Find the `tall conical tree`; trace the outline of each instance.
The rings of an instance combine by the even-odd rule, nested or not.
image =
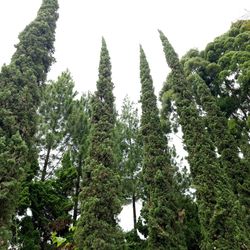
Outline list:
[[[35,20],[29,24],[19,36],[19,42],[16,47],[16,51],[11,60],[10,66],[4,65],[0,75],[0,114],[1,118],[0,127],[0,189],[0,249],[7,249],[8,241],[10,238],[10,228],[12,219],[17,205],[20,182],[24,172],[30,180],[38,168],[37,157],[34,140],[34,135],[36,131],[36,111],[39,104],[40,96],[39,86],[45,81],[47,73],[51,64],[55,60],[52,56],[54,49],[53,45],[55,38],[56,21],[58,17],[57,11],[58,7],[57,0],[43,0],[41,7]]]
[[[230,132],[228,128],[228,121],[226,117],[217,104],[215,97],[212,95],[210,90],[202,78],[198,74],[194,73],[188,77],[188,81],[192,84],[195,94],[197,102],[205,112],[206,124],[212,140],[219,154],[219,159],[220,163],[224,166],[230,178],[234,193],[241,199],[242,189],[242,185],[246,184],[246,180],[245,176],[249,174],[247,171],[247,167],[242,164],[239,155],[239,151],[238,147],[237,142],[233,136]]]
[[[110,250],[120,249],[120,246],[123,242],[120,236],[120,232],[117,223],[116,217],[121,210],[121,204],[119,198],[119,177],[116,172],[116,164],[114,154],[114,126],[116,118],[115,105],[114,107],[113,84],[111,78],[111,66],[110,59],[105,40],[102,38],[102,44],[99,68],[99,79],[97,82],[97,90],[94,95],[92,101],[92,125],[90,139],[90,147],[86,164],[83,169],[83,180],[82,191],[80,196],[81,206],[81,216],[77,227],[76,238],[77,246],[79,250],[95,249]]]
[[[220,109],[218,105],[214,96],[212,95],[210,90],[204,81],[199,75],[195,73],[189,76],[188,81],[191,82],[195,90],[199,105],[203,108],[206,113],[205,117],[208,130],[209,130],[211,138],[214,143],[219,154],[218,160],[225,168],[228,175],[230,179],[233,191],[238,198],[242,205],[248,210],[246,220],[250,226],[250,196],[249,198],[250,190],[250,183],[249,179],[250,173],[250,167],[248,163],[246,158],[242,160],[240,158],[239,150],[237,141],[235,137],[230,133],[230,129],[228,127],[229,122],[225,115]]]
[[[202,240],[201,249],[249,249],[249,240],[248,233],[245,226],[244,219],[244,213],[232,190],[228,176],[225,167],[218,163],[213,144],[204,125],[202,117],[200,117],[195,104],[192,100],[192,93],[191,93],[181,65],[177,55],[172,46],[161,31],[160,36],[163,46],[167,62],[169,66],[172,70],[171,75],[171,87],[174,93],[177,110],[184,135],[184,142],[189,154],[188,159],[190,164],[193,180],[197,193],[197,200],[201,225]]]
[[[161,126],[157,104],[157,99],[154,93],[153,82],[151,77],[148,63],[142,47],[140,47],[140,67],[141,89],[141,98],[142,108],[141,127],[143,143],[143,179],[145,184],[146,196],[146,201],[144,201],[144,208],[147,212],[145,218],[148,222],[148,249],[186,249],[185,238],[181,227],[181,223],[178,219],[178,213],[181,209],[178,205],[178,196],[176,188],[176,184],[174,178],[174,169],[171,165],[167,144],[167,140],[164,136]]]
[[[250,40],[250,20],[237,20],[227,32],[216,38],[206,46],[204,51],[191,50],[183,57],[182,62],[184,65],[184,71],[187,76],[196,72],[203,81],[207,86],[210,95],[205,97],[207,103],[211,103],[211,96],[213,99],[213,114],[220,112],[220,119],[216,118],[218,122],[215,122],[211,115],[211,109],[207,114],[211,119],[207,117],[214,129],[210,131],[214,141],[216,136],[220,137],[218,141],[223,147],[224,153],[220,152],[222,148],[217,146],[222,160],[223,156],[229,167],[228,173],[233,183],[234,191],[243,205],[250,210],[250,149],[249,145],[250,137],[249,115],[250,107],[250,73],[250,56],[249,52]],[[222,126],[226,131],[221,133],[215,130]],[[241,154],[240,161],[238,155],[239,150]],[[200,105],[205,109],[205,107],[201,101]],[[204,92],[204,88],[199,89],[203,91],[199,95]],[[197,94],[198,99],[201,99]],[[222,139],[221,134],[224,134]],[[195,80],[192,85],[196,82]]]

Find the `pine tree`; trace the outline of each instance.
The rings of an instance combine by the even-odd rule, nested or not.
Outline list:
[[[60,75],[56,81],[51,81],[47,84],[43,86],[41,96],[41,102],[38,111],[38,125],[36,137],[37,139],[37,147],[39,151],[39,160],[40,170],[37,174],[35,180],[23,183],[23,187],[26,187],[31,191],[22,196],[23,203],[19,204],[19,215],[26,216],[17,223],[21,224],[20,237],[29,238],[24,234],[31,233],[21,229],[26,227],[25,222],[27,221],[26,210],[29,207],[32,213],[33,229],[39,231],[39,244],[43,250],[51,244],[51,233],[53,230],[62,235],[66,231],[71,221],[71,216],[67,213],[73,208],[73,201],[67,197],[72,197],[74,190],[73,184],[77,177],[77,173],[71,160],[67,161],[67,150],[69,142],[68,119],[71,113],[75,95],[74,88],[74,83],[68,70]],[[60,206],[58,210],[58,202],[60,199]],[[66,173],[67,178],[63,178]],[[62,154],[66,151],[65,155]]]
[[[0,127],[0,142],[1,140],[0,152],[1,170],[0,177],[0,249],[7,249],[8,241],[10,238],[10,229],[12,218],[15,212],[20,191],[19,188],[21,179],[25,176],[31,180],[37,170],[37,155],[35,147],[34,138],[36,130],[36,112],[40,99],[40,86],[45,81],[47,73],[51,64],[54,60],[52,55],[54,51],[55,30],[56,26],[58,4],[56,0],[44,0],[35,20],[29,24],[19,36],[19,42],[16,46],[16,51],[11,60],[10,66],[3,65],[0,77],[0,114],[1,118]]]
[[[74,182],[74,191],[73,198],[74,202],[73,215],[73,223],[76,224],[77,218],[79,214],[79,199],[81,179],[82,173],[82,169],[85,163],[88,151],[89,143],[90,121],[91,114],[90,113],[90,96],[83,95],[80,100],[75,100],[73,103],[72,110],[67,122],[67,130],[70,137],[70,141],[68,146],[71,153],[71,160],[72,164],[76,170],[77,176]],[[67,173],[64,178],[67,179]]]
[[[248,233],[245,226],[244,219],[244,213],[232,190],[229,179],[225,167],[219,164],[216,157],[214,146],[209,136],[202,119],[199,115],[197,108],[193,100],[193,96],[188,86],[188,82],[185,77],[183,69],[176,53],[166,37],[160,31],[160,36],[163,46],[167,62],[172,71],[171,74],[171,87],[174,93],[174,98],[184,135],[184,142],[189,154],[188,159],[190,164],[194,185],[196,189],[198,206],[202,237],[201,249],[248,249],[249,245],[249,240]]]
[[[38,140],[39,158],[41,175],[40,179],[43,181],[51,176],[55,167],[55,162],[60,162],[62,152],[64,152],[69,140],[68,126],[67,122],[72,112],[74,96],[78,93],[74,91],[74,82],[71,76],[69,71],[65,71],[60,75],[56,81],[52,81],[48,84],[44,86],[42,94],[42,100],[38,110],[39,116],[38,131],[37,136]]]
[[[77,247],[81,250],[98,249],[109,250],[116,249],[120,249],[120,245],[123,243],[117,223],[116,217],[121,210],[121,204],[119,199],[120,195],[120,183],[114,155],[114,128],[116,117],[115,106],[114,108],[113,84],[111,78],[111,66],[110,59],[105,40],[102,38],[102,44],[99,68],[99,79],[97,82],[97,90],[94,95],[92,101],[92,125],[90,137],[90,146],[86,163],[83,169],[83,180],[82,191],[80,196],[81,202],[81,216],[77,227],[76,238]]]
[[[126,96],[123,101],[122,109],[119,118],[116,123],[115,132],[116,138],[116,143],[118,150],[118,164],[122,182],[122,196],[124,205],[131,205],[131,208],[133,216],[133,228],[130,232],[126,233],[126,244],[129,249],[137,249],[142,242],[138,235],[137,230],[137,221],[138,215],[136,211],[137,201],[141,198],[142,186],[140,181],[142,164],[142,147],[139,121],[138,110],[136,107],[135,103],[130,100],[128,96]]]
[[[145,185],[146,195],[146,199],[144,203],[144,208],[146,211],[146,220],[148,223],[148,249],[186,249],[185,238],[182,229],[181,223],[178,219],[178,213],[181,209],[178,204],[175,179],[174,178],[175,169],[171,165],[167,144],[167,140],[164,136],[162,131],[156,97],[154,93],[153,84],[148,63],[144,52],[142,48],[140,48],[140,66],[141,88],[142,118],[141,116],[141,128],[143,143],[143,178]]]
[[[121,139],[120,145],[121,147],[123,157],[120,164],[122,169],[121,171],[125,197],[129,202],[132,202],[133,211],[133,215],[134,231],[136,232],[137,217],[136,212],[136,202],[140,196],[139,178],[141,169],[142,155],[142,149],[140,139],[139,121],[138,114],[138,110],[134,107],[134,103],[130,101],[127,96],[124,100],[120,117],[119,121],[120,121],[121,128],[119,132]]]

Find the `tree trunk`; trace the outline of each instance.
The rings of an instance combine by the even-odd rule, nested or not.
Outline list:
[[[133,212],[133,216],[134,228],[135,234],[136,232],[136,228],[137,228],[136,224],[137,220],[136,215],[136,197],[134,191],[133,193],[132,198]]]
[[[47,172],[47,168],[49,160],[50,152],[51,152],[51,148],[49,145],[47,152],[43,168],[42,172],[41,181],[45,181],[45,179]]]
[[[79,160],[79,164],[77,168],[77,179],[75,189],[75,200],[73,212],[73,224],[75,224],[77,219],[78,211],[78,205],[80,189],[80,181],[82,165],[82,160],[81,157]]]

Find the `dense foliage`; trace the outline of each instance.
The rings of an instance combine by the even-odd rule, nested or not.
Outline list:
[[[0,177],[0,248],[5,250],[11,236],[10,232],[11,222],[16,209],[20,192],[20,186],[23,179],[31,179],[38,169],[37,158],[37,154],[35,144],[35,138],[37,119],[36,111],[40,101],[40,87],[46,79],[46,75],[54,59],[52,55],[54,51],[54,46],[56,22],[58,16],[57,11],[58,7],[57,0],[44,0],[35,20],[29,24],[19,36],[19,42],[16,46],[16,51],[11,60],[10,65],[4,65],[1,70],[0,79],[1,90],[0,91],[0,114],[1,118],[0,127],[0,160],[1,164]]]
[[[182,209],[178,203],[178,191],[174,176],[174,169],[171,165],[169,151],[167,145],[167,140],[164,136],[162,130],[159,115],[159,111],[157,107],[157,100],[154,93],[153,84],[148,63],[144,52],[142,48],[140,48],[141,103],[142,105],[141,130],[143,141],[143,177],[145,193],[144,209],[143,209],[145,220],[148,224],[148,249],[186,249],[184,232],[181,226],[182,222],[178,218],[178,214]]]
[[[29,24],[19,36],[19,43],[9,65],[3,65],[0,75],[0,250],[12,249],[31,250],[67,249],[90,250],[142,249],[198,250],[223,249],[250,250],[250,115],[250,20],[240,20],[232,24],[230,30],[207,45],[203,52],[192,48],[180,59],[165,35],[159,31],[167,63],[171,70],[160,94],[161,106],[159,110],[149,66],[145,53],[140,46],[141,111],[127,96],[124,100],[120,115],[116,110],[109,53],[105,40],[102,39],[97,90],[93,93],[79,95],[74,89],[75,85],[68,69],[54,81],[46,81],[46,76],[54,60],[53,56],[58,4],[56,0],[43,0],[35,20]],[[188,154],[186,168],[179,163],[178,149],[171,146],[170,139],[179,131],[183,132],[182,143]],[[131,205],[133,229],[124,233],[119,226],[118,216],[125,205]],[[141,202],[143,206],[139,215],[136,209]]]
[[[111,66],[110,59],[105,40],[102,38],[102,44],[99,68],[99,78],[97,82],[97,90],[92,98],[91,105],[91,121],[90,144],[86,163],[83,169],[83,174],[82,191],[80,196],[81,202],[81,216],[77,227],[76,238],[78,249],[101,249],[105,250],[120,249],[123,242],[121,233],[117,223],[117,216],[121,210],[120,193],[120,182],[115,160],[114,149],[114,129],[116,117],[115,106],[114,107],[113,84],[111,78]]]
[[[180,124],[182,127],[184,135],[184,142],[189,154],[188,159],[190,164],[191,172],[197,195],[198,210],[201,227],[202,238],[201,249],[247,249],[249,245],[249,234],[246,226],[244,209],[240,204],[236,195],[234,194],[227,168],[228,160],[223,157],[216,157],[216,146],[212,141],[208,133],[208,129],[214,126],[207,126],[204,122],[198,111],[197,106],[193,99],[193,94],[190,90],[189,85],[177,55],[173,48],[164,34],[160,30],[160,34],[167,62],[172,71],[165,86],[166,91],[173,90],[172,100],[176,106]],[[208,124],[214,122],[214,120],[209,120],[211,113],[209,112],[206,116]],[[207,99],[203,95],[204,107],[207,103]]]

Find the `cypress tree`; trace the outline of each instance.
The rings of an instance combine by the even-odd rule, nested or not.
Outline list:
[[[201,79],[197,79],[193,83],[202,82],[201,78],[208,88],[209,94],[206,98],[206,105],[211,105],[211,96],[213,99],[213,111],[207,112],[207,123],[210,127],[210,133],[214,142],[217,144],[221,161],[224,157],[224,163],[228,166],[227,170],[232,182],[234,191],[241,203],[250,211],[250,150],[249,143],[250,139],[249,132],[249,112],[250,108],[249,83],[250,53],[249,55],[250,37],[250,20],[239,20],[232,24],[230,29],[224,34],[216,38],[206,46],[205,50],[200,52],[189,51],[184,58],[184,68],[186,76],[195,72],[200,76]],[[218,116],[218,111],[220,119],[210,116],[213,114]],[[219,132],[219,128],[224,127],[224,133]],[[200,88],[202,94],[205,88]],[[205,110],[205,104],[200,103]],[[248,217],[248,223],[250,223],[250,217]],[[240,151],[241,157],[237,156]],[[223,133],[223,138],[219,138]],[[217,143],[216,143],[216,136],[218,137]],[[222,146],[218,146],[219,142]],[[213,121],[215,118],[217,122]]]
[[[171,74],[171,87],[174,93],[177,110],[184,135],[184,142],[189,153],[188,158],[190,164],[194,185],[196,189],[199,217],[201,224],[202,241],[201,245],[201,249],[249,249],[249,237],[244,222],[244,213],[242,213],[241,207],[234,194],[226,170],[222,165],[218,164],[213,143],[210,139],[202,118],[200,117],[195,104],[182,68],[176,53],[166,37],[160,31],[160,36],[163,46],[167,62],[172,71]]]
[[[44,0],[35,20],[29,24],[19,36],[19,42],[16,46],[16,51],[12,57],[10,65],[3,65],[0,77],[0,114],[1,118],[0,127],[0,200],[0,249],[7,249],[9,240],[11,236],[10,231],[11,222],[16,208],[20,191],[19,188],[22,177],[26,176],[27,179],[31,179],[38,168],[37,157],[34,140],[34,135],[36,131],[36,112],[40,99],[40,86],[45,81],[47,73],[51,64],[54,60],[52,55],[54,51],[55,30],[56,26],[58,4],[56,0]]]
[[[97,82],[97,90],[94,95],[92,101],[92,119],[91,117],[92,126],[90,134],[90,143],[88,155],[83,171],[82,191],[80,195],[81,209],[81,216],[78,223],[76,234],[76,241],[78,249],[82,250],[97,249],[109,250],[116,249],[120,249],[120,245],[123,243],[117,223],[117,216],[121,210],[119,184],[119,177],[115,170],[117,168],[114,155],[114,127],[116,118],[115,105],[114,107],[113,85],[111,77],[111,66],[110,59],[105,40],[102,38],[102,44],[99,68],[99,79]]]
[[[225,115],[221,110],[217,104],[215,97],[212,95],[210,90],[204,81],[199,75],[195,73],[189,76],[188,80],[193,86],[197,102],[202,108],[206,113],[205,118],[207,127],[212,140],[218,152],[219,156],[219,163],[224,166],[230,178],[233,190],[236,195],[241,201],[242,197],[242,186],[246,186],[247,177],[250,173],[247,172],[248,168],[241,162],[239,155],[239,151],[237,142],[233,136],[230,132],[228,128],[228,121]]]
[[[141,102],[142,106],[141,127],[143,146],[143,180],[145,185],[146,197],[143,210],[146,217],[145,219],[148,223],[148,249],[186,249],[185,241],[185,237],[182,230],[181,223],[178,219],[178,213],[181,209],[178,205],[178,195],[176,189],[176,185],[174,177],[174,169],[171,165],[167,144],[167,140],[164,136],[161,126],[157,104],[157,100],[154,91],[152,78],[151,78],[149,66],[144,52],[142,48],[140,48],[140,67],[141,89]]]

